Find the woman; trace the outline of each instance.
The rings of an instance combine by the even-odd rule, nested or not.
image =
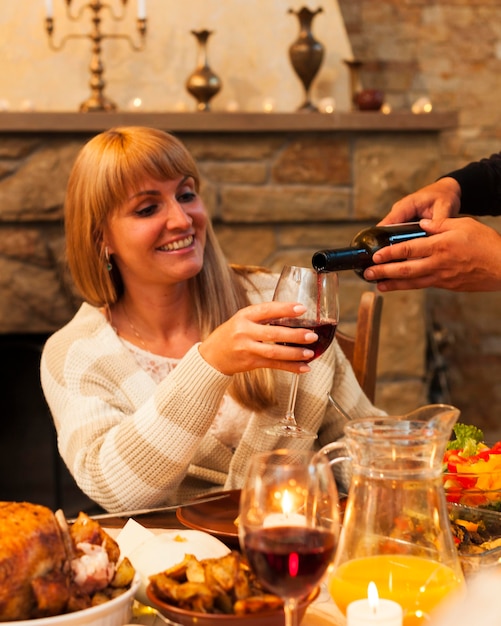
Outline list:
[[[263,270],[230,267],[223,257],[199,193],[199,173],[187,149],[170,134],[149,128],[116,128],[98,135],[82,148],[69,178],[65,207],[67,257],[72,276],[85,301],[73,319],[46,342],[41,365],[42,386],[56,425],[60,453],[81,489],[108,511],[152,507],[182,500],[207,489],[240,488],[251,453],[278,447],[311,447],[311,441],[268,436],[263,427],[284,415],[292,371],[309,375],[301,378],[297,408],[300,423],[318,433],[317,446],[340,437],[344,423],[326,400],[328,390],[353,417],[376,412],[357,384],[349,364],[336,343],[310,367],[305,362],[313,353],[307,346],[318,337],[310,331],[266,325],[273,318],[301,315],[305,308],[301,304],[271,302],[277,277]],[[296,349],[278,344],[291,341],[305,346]]]

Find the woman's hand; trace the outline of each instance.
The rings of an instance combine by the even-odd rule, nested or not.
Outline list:
[[[411,240],[383,248],[374,254],[373,260],[377,264],[364,271],[364,277],[369,280],[383,281],[378,283],[378,289],[383,292],[396,290],[435,287],[456,291],[496,291],[501,289],[501,235],[491,228],[474,219],[466,217],[464,218],[421,220],[421,225],[431,236]],[[399,259],[406,259],[400,262],[388,263]]]
[[[270,321],[282,318],[292,318],[301,316],[307,309],[300,303],[268,302],[249,306],[240,310],[227,321],[214,330],[199,346],[200,355],[211,365],[224,374],[228,375],[260,368],[279,369],[297,373],[309,372],[310,368],[305,361],[313,357],[313,351],[307,346],[318,339],[317,334],[307,329],[268,325]],[[285,346],[280,343],[304,344],[304,348]]]

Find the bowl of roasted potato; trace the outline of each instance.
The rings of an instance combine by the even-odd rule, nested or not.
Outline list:
[[[285,626],[283,602],[279,597],[264,590],[251,571],[244,558],[239,552],[233,551],[220,558],[198,560],[192,555],[187,554],[182,562],[164,571],[149,577],[150,582],[146,590],[149,602],[153,606],[168,618],[184,626],[250,626],[255,624],[261,626]],[[299,617],[301,620],[310,603],[315,600],[319,592],[318,587],[299,603]]]

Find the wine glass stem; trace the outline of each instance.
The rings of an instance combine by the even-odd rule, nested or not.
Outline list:
[[[296,425],[295,414],[294,415],[299,379],[299,374],[293,374],[293,378],[292,380],[288,402],[288,407],[286,412],[285,419],[291,425]]]
[[[284,605],[285,622],[285,626],[298,626],[298,622],[297,601],[295,598],[289,598],[285,600]]]

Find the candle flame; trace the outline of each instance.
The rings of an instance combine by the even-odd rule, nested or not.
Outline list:
[[[292,500],[288,490],[284,490],[282,497],[281,503],[282,511],[286,516],[290,514],[292,510]]]
[[[370,606],[374,613],[376,613],[379,603],[379,596],[377,587],[375,583],[371,581],[368,586],[368,602]]]

